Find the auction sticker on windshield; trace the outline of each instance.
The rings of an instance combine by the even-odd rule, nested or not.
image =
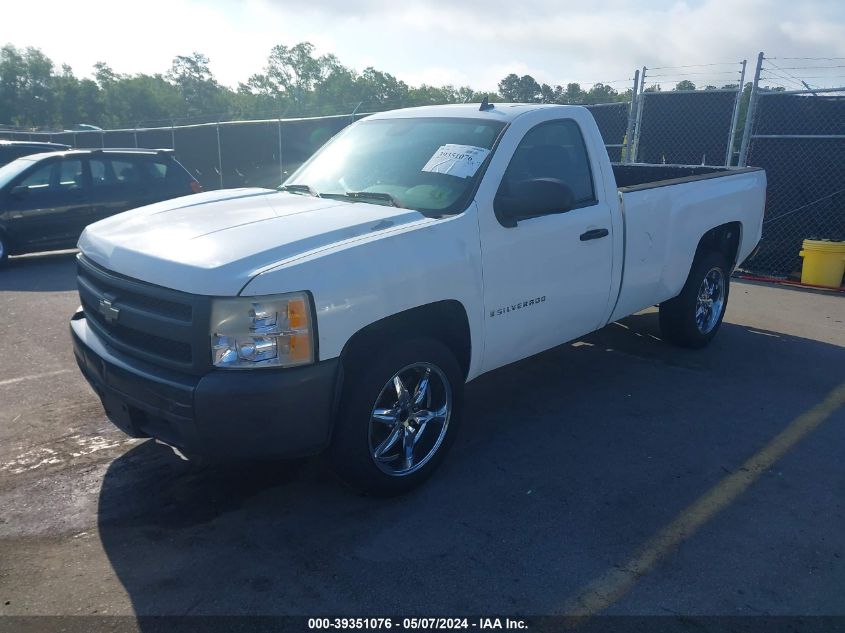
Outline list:
[[[456,144],[447,144],[440,147],[423,167],[422,172],[442,173],[461,178],[468,178],[474,175],[489,153],[489,149],[480,147]]]

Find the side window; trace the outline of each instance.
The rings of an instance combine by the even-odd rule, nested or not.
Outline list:
[[[132,161],[124,159],[112,159],[111,162],[116,184],[124,186],[138,187],[141,183],[141,173],[136,163]]]
[[[157,160],[147,160],[142,163],[144,172],[148,180],[154,183],[158,183],[163,181],[167,178],[168,170],[168,163],[155,159]]]
[[[113,158],[99,157],[89,160],[93,186],[94,190],[104,189],[118,189],[122,191],[127,188],[138,188],[142,181],[142,175],[138,164],[131,160]]]
[[[596,201],[590,165],[582,135],[577,123],[569,118],[539,124],[529,131],[524,137],[515,151],[503,178],[501,187],[506,190],[514,182],[537,178],[554,178],[560,180],[570,188],[574,195],[576,206],[588,206]]]
[[[92,180],[92,185],[94,189],[99,189],[114,183],[114,178],[110,159],[92,158],[89,162]]]
[[[60,164],[59,170],[58,189],[63,190],[80,188],[84,187],[82,161],[79,159],[63,159]]]
[[[51,177],[55,163],[50,163],[34,170],[33,172],[23,178],[17,185],[27,188],[32,191],[45,191],[49,190],[51,182]]]

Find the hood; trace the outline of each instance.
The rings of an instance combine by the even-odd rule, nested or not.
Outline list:
[[[419,212],[369,203],[337,201],[263,189],[237,189],[210,192],[179,198],[128,211],[88,226],[80,238],[79,247],[84,255],[105,268],[123,275],[165,287],[197,294],[227,296],[236,295],[250,279],[263,270],[309,252],[322,249],[343,241],[425,219]]]

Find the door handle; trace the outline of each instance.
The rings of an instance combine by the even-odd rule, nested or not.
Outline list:
[[[589,230],[585,232],[580,235],[580,241],[586,241],[590,240],[597,239],[607,236],[609,233],[608,229],[604,228],[596,229]]]

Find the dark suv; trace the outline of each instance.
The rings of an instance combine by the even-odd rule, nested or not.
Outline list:
[[[87,225],[125,210],[184,195],[202,191],[201,185],[172,155],[172,150],[120,149],[97,149],[44,153],[22,157],[0,168],[0,266],[4,263],[8,255],[75,247],[80,234]]]
[[[71,146],[56,143],[0,140],[0,167],[20,157],[33,154],[54,151],[68,150]]]

